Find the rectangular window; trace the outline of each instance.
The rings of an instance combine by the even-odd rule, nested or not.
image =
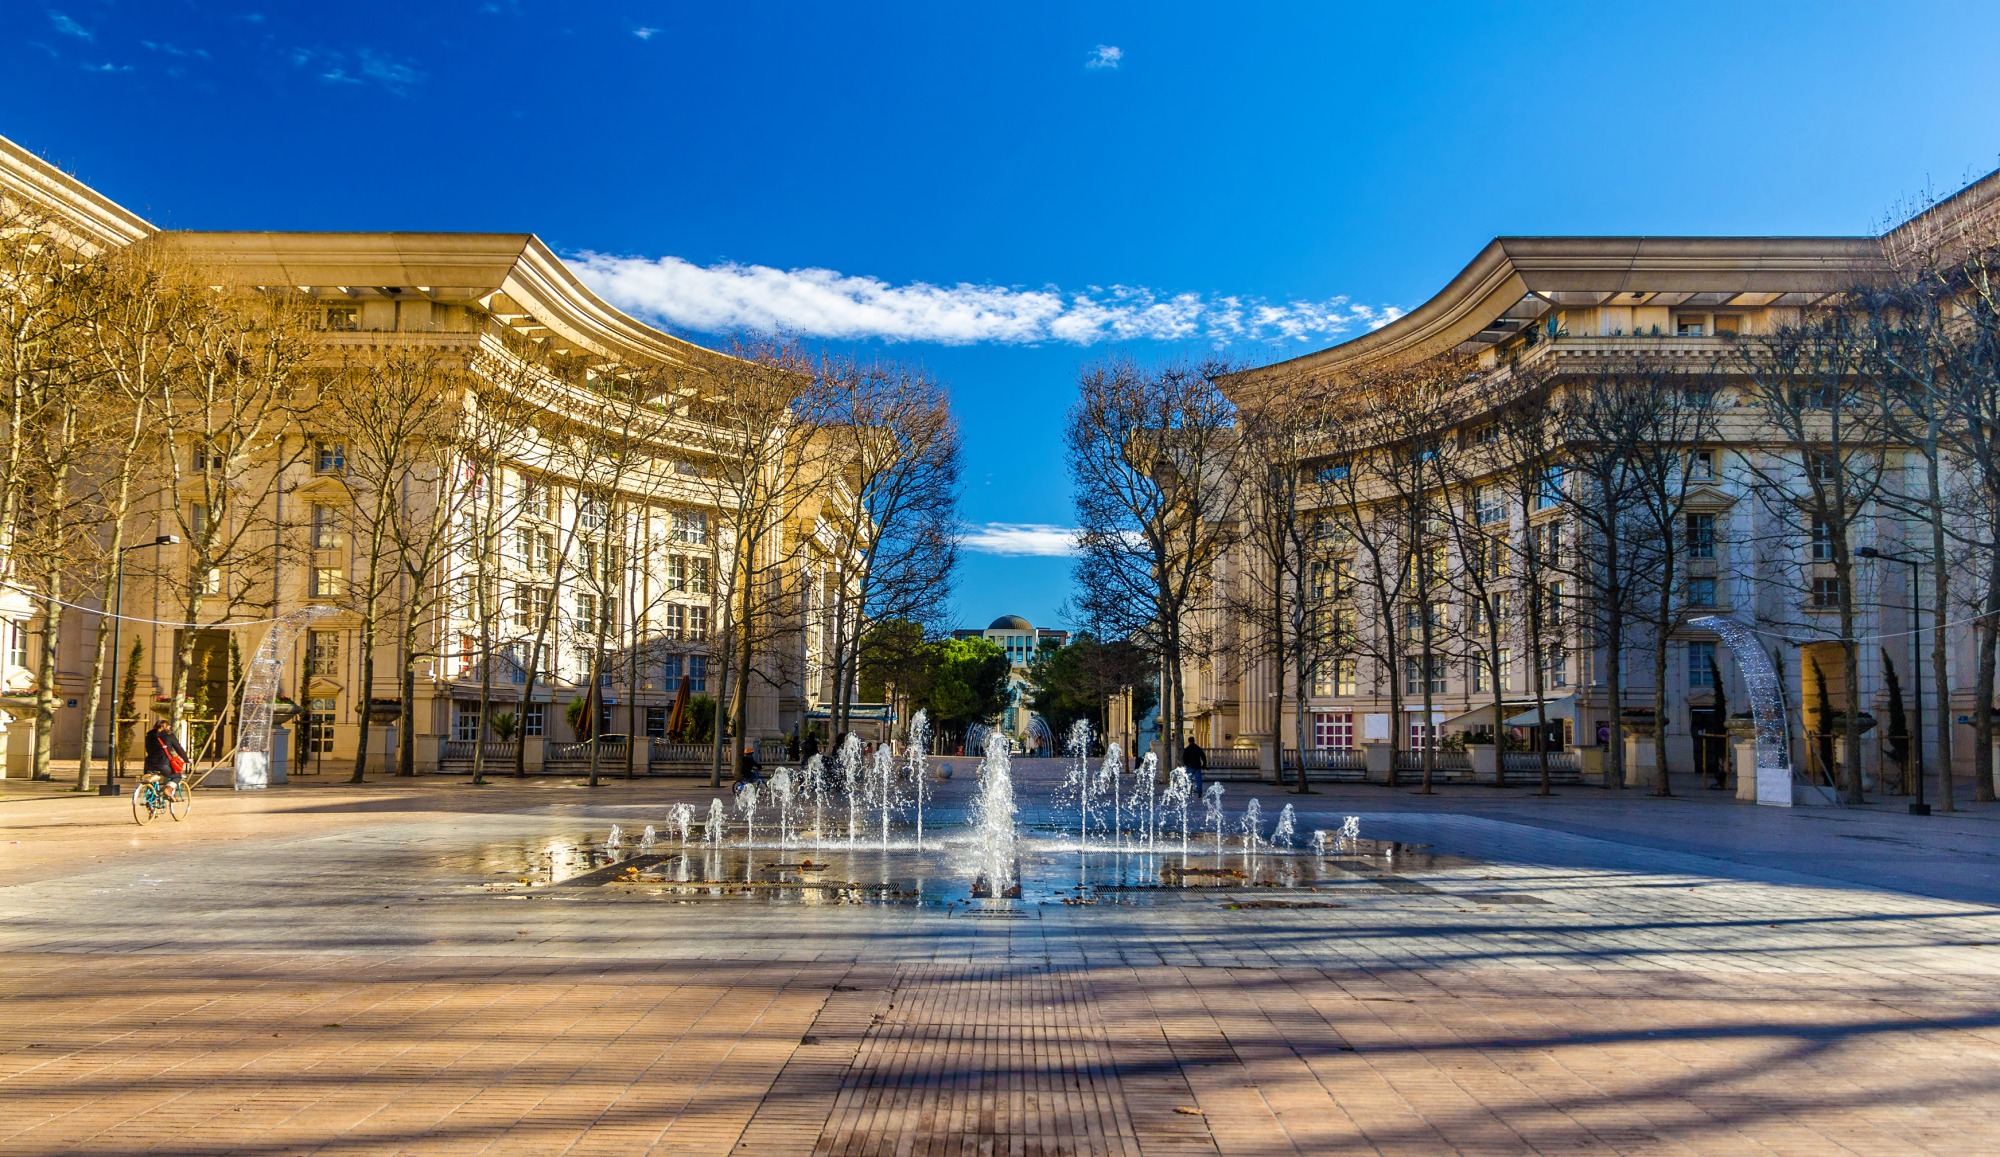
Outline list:
[[[1316,750],[1348,750],[1354,748],[1354,729],[1352,713],[1319,713],[1314,716],[1314,737]]]
[[[1840,581],[1836,576],[1812,579],[1811,604],[1814,608],[1837,608],[1840,604]]]
[[[707,640],[709,632],[709,608],[698,606],[688,607],[688,618],[687,639],[698,641]]]
[[[1491,693],[1495,688],[1494,679],[1498,679],[1498,686],[1503,692],[1508,689],[1511,681],[1510,675],[1511,655],[1508,649],[1499,649],[1496,653],[1497,661],[1490,660],[1485,653],[1475,653],[1471,662],[1472,688],[1475,693]]]
[[[1713,322],[1714,330],[1717,335],[1726,334],[1734,335],[1741,333],[1742,321],[1741,315],[1728,315],[1720,314],[1715,316]]]
[[[1479,488],[1475,495],[1475,512],[1477,522],[1483,526],[1503,522],[1507,519],[1508,511],[1505,493],[1498,487],[1489,486]]]
[[[662,668],[663,686],[670,692],[678,691],[679,682],[683,676],[684,658],[679,655],[668,655],[662,661]]]
[[[1405,659],[1405,694],[1418,695],[1425,691],[1424,668],[1421,657]],[[1446,677],[1444,659],[1433,655],[1430,666],[1429,690],[1433,694],[1441,694],[1446,692]]]
[[[1830,562],[1835,560],[1835,545],[1834,526],[1822,519],[1816,517],[1812,519],[1810,531],[1810,558],[1816,562]]]
[[[309,631],[306,664],[308,676],[333,677],[339,675],[340,643],[340,633],[333,631],[315,631]]]
[[[687,608],[678,604],[669,604],[663,608],[663,633],[666,637],[676,639],[685,637],[687,616]]]
[[[665,738],[668,715],[668,708],[659,706],[646,707],[645,716],[645,733],[648,738]]]
[[[1536,493],[1536,510],[1552,509],[1560,505],[1563,495],[1565,476],[1564,468],[1558,465],[1545,468]]]
[[[1691,688],[1715,687],[1717,679],[1716,644],[1704,642],[1692,642],[1687,645],[1687,684]]]
[[[1335,664],[1334,693],[1338,696],[1355,696],[1358,692],[1358,660],[1351,657],[1339,659]]]
[[[1682,337],[1695,337],[1706,336],[1705,315],[1679,315],[1676,319],[1676,335]]]
[[[336,699],[331,697],[309,699],[307,703],[307,750],[309,754],[332,754],[336,713]]]
[[[479,739],[481,730],[478,704],[457,704],[454,725],[454,738],[459,741],[473,741]]]
[[[553,488],[544,483],[530,481],[521,483],[521,503],[524,511],[528,516],[550,521],[554,516],[555,493]]]
[[[1711,450],[1696,450],[1690,454],[1689,472],[1691,477],[1698,479],[1713,479],[1715,475],[1715,452]]]
[[[355,331],[359,329],[359,307],[332,307],[325,310],[324,316],[326,329],[334,331]]]
[[[458,648],[452,666],[453,673],[458,676],[468,676],[474,674],[476,669],[476,661],[479,649],[477,638],[468,634],[459,634],[458,639]]]
[[[688,562],[687,580],[688,584],[687,588],[690,593],[704,594],[710,591],[710,560],[706,558],[690,558]]]
[[[1418,718],[1412,720],[1409,725],[1409,750],[1413,752],[1421,752],[1428,744],[1430,734],[1432,726]]]
[[[707,541],[707,521],[705,512],[675,511],[670,516],[671,537],[674,542],[693,545],[705,545]]]
[[[608,520],[609,504],[608,499],[580,497],[578,501],[578,524],[585,529],[592,530],[602,529]]]
[[[310,596],[316,598],[337,598],[342,594],[343,582],[342,571],[338,568],[313,568],[310,574]]]
[[[195,504],[190,507],[188,526],[191,538],[194,543],[204,543],[208,540],[211,522],[209,505]]]
[[[1715,514],[1686,514],[1686,541],[1689,557],[1693,559],[1710,560],[1715,559],[1716,525]]]
[[[598,601],[596,596],[587,592],[577,592],[574,597],[574,616],[577,629],[585,634],[595,634],[598,630]]]
[[[517,628],[537,628],[547,615],[551,606],[551,593],[549,588],[519,583],[516,588],[514,602],[514,623]]]
[[[1832,482],[1839,478],[1841,471],[1841,462],[1837,455],[1825,451],[1809,450],[1805,456],[1806,471],[1813,480],[1824,482]]]
[[[1548,688],[1559,688],[1567,686],[1567,652],[1562,646],[1549,647],[1544,655],[1543,668],[1544,686]]]
[[[331,506],[315,504],[312,508],[311,536],[312,550],[330,550],[339,549],[341,544],[339,537],[340,522],[338,509]]]
[[[707,689],[707,679],[708,661],[705,656],[692,656],[689,660],[689,677],[691,693],[705,693]]]
[[[1345,480],[1349,475],[1349,465],[1345,462],[1324,462],[1315,465],[1311,468],[1313,481],[1320,483],[1330,483]]]
[[[667,559],[666,578],[666,589],[670,591],[681,591],[687,589],[688,558],[674,554]]]
[[[1691,578],[1687,584],[1687,604],[1692,607],[1713,607],[1717,605],[1717,580],[1713,578]]]
[[[28,628],[27,623],[20,621],[9,621],[7,625],[7,660],[10,665],[19,668],[29,667]]]
[[[523,736],[536,737],[545,735],[546,719],[546,704],[534,703],[526,706],[523,712]]]
[[[317,442],[315,448],[315,471],[322,474],[343,472],[345,465],[345,444],[330,442]]]

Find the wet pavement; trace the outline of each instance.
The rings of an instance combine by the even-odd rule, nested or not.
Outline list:
[[[938,1145],[1063,1152],[1993,1152],[2000,1081],[2000,823],[1980,812],[1927,824],[1886,807],[1814,814],[1568,788],[1558,799],[1462,788],[1434,797],[1348,786],[1301,798],[1268,786],[1226,785],[1226,821],[1259,798],[1266,837],[1285,803],[1297,807],[1293,848],[1247,847],[1228,821],[1221,849],[1193,823],[1187,845],[1098,834],[1079,852],[1058,764],[1020,764],[1019,898],[978,896],[964,846],[970,763],[954,759],[956,777],[932,788],[922,851],[909,824],[846,845],[844,823],[792,822],[750,846],[669,837],[675,803],[703,815],[716,793],[698,782],[642,781],[593,790],[546,781],[473,789],[441,778],[200,795],[189,821],[133,828],[125,802],[24,791],[0,810],[0,1153],[919,1152]],[[1365,842],[1315,855],[1310,838],[1352,814]]]

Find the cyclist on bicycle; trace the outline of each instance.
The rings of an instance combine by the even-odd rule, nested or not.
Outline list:
[[[183,746],[164,720],[159,720],[145,735],[144,748],[145,754],[144,771],[147,775],[158,775],[163,783],[177,784],[183,781],[187,755]]]
[[[755,746],[751,745],[743,750],[742,762],[738,771],[739,791],[742,784],[763,783],[760,763],[756,756]]]

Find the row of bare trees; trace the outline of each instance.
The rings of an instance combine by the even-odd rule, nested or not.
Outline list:
[[[7,583],[35,605],[35,772],[48,775],[65,631],[95,629],[86,644],[85,719],[100,715],[113,598],[123,574],[147,581],[149,618],[177,624],[165,714],[176,727],[199,705],[189,686],[202,633],[263,622],[298,597],[350,612],[354,668],[323,647],[310,661],[325,675],[349,670],[359,731],[354,777],[368,770],[377,682],[396,686],[399,770],[411,773],[420,677],[478,675],[481,736],[500,705],[522,710],[559,675],[587,690],[586,734],[596,732],[605,688],[657,687],[667,657],[699,655],[724,705],[719,734],[747,735],[752,690],[821,683],[844,712],[871,624],[889,618],[934,623],[942,609],[956,557],[957,428],[940,383],[906,367],[809,354],[786,340],[743,338],[724,355],[639,359],[613,367],[477,321],[457,342],[329,341],[318,304],[299,296],[214,289],[224,280],[181,259],[169,237],[97,255],[54,243],[61,230],[22,209],[0,226],[0,352],[9,378],[0,518],[9,542]],[[88,725],[78,786],[91,775]]]

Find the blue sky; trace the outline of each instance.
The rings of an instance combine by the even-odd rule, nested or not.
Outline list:
[[[952,5],[432,3],[396,6],[73,2],[20,4],[0,1],[0,131],[169,228],[533,230],[630,309],[686,333],[777,320],[830,344],[920,361],[951,382],[969,435],[965,518],[982,550],[1048,550],[1070,517],[1059,430],[1078,364],[1120,348],[1149,359],[1214,348],[1255,363],[1327,346],[1428,298],[1492,236],[1504,233],[1804,234],[1869,232],[1899,201],[2000,167],[2000,93],[1991,82],[2000,10],[1979,5],[1675,4],[1670,6],[1065,4]],[[1067,558],[973,552],[960,578],[958,620],[972,626],[1012,612],[1049,625],[1067,592]]]

